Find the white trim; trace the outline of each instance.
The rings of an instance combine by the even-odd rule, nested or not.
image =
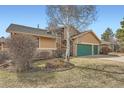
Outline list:
[[[56,50],[58,48],[36,48],[39,50]]]
[[[98,54],[100,54],[100,45],[98,45]]]
[[[77,38],[76,42],[77,44],[75,44],[75,48],[76,46],[75,50],[75,54],[77,57],[77,50],[78,38]]]
[[[77,44],[73,45],[75,46],[75,56],[77,56]]]
[[[92,43],[92,55],[94,55],[94,45]]]

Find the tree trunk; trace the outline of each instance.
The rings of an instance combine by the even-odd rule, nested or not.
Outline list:
[[[70,28],[71,27],[67,26],[66,31],[66,55],[65,59],[66,57],[66,62],[70,62],[70,34],[69,30],[70,32]]]

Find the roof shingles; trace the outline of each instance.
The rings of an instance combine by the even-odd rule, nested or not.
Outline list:
[[[39,36],[53,37],[56,37],[56,35],[52,34],[50,34],[47,32],[48,31],[43,29],[30,27],[14,24],[11,24],[7,29],[6,31],[9,32],[21,33],[25,33],[34,35]]]

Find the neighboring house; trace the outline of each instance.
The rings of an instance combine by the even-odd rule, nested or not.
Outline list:
[[[66,30],[63,29],[65,28],[59,28],[52,32],[47,30],[44,30],[39,28],[35,28],[19,25],[15,24],[11,24],[7,29],[6,31],[10,33],[11,33],[11,37],[15,36],[13,35],[24,34],[31,35],[35,37],[36,37],[36,38],[38,42],[38,49],[40,49],[42,51],[47,51],[60,50],[61,54],[65,54],[66,48]],[[81,56],[92,55],[99,54],[99,51],[100,41],[96,35],[91,31],[80,32],[74,28],[73,27],[70,33],[71,33],[71,55],[76,56]]]
[[[101,41],[101,49],[104,47],[105,47],[109,48],[111,52],[116,52],[118,49],[118,42],[116,41],[110,42],[102,40]],[[101,52],[102,52],[103,51],[101,51]]]
[[[112,48],[110,47],[111,43],[103,40],[101,40],[101,47],[105,47]]]
[[[6,38],[2,37],[0,39],[0,51],[2,51],[6,50],[5,39]]]
[[[112,52],[111,47],[111,43],[107,41],[101,40],[100,51],[101,54],[108,54],[111,50]]]

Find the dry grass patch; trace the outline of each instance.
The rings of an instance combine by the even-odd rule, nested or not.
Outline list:
[[[72,58],[71,60],[74,65],[75,63],[75,68],[69,70],[57,72],[47,72],[41,71],[25,73],[15,74],[17,73],[11,73],[4,71],[0,71],[0,87],[124,87],[124,67],[124,63],[115,62],[109,61],[100,60],[93,58]],[[41,67],[47,62],[52,61],[50,60],[42,60],[35,63],[34,64],[36,68],[38,66]]]

